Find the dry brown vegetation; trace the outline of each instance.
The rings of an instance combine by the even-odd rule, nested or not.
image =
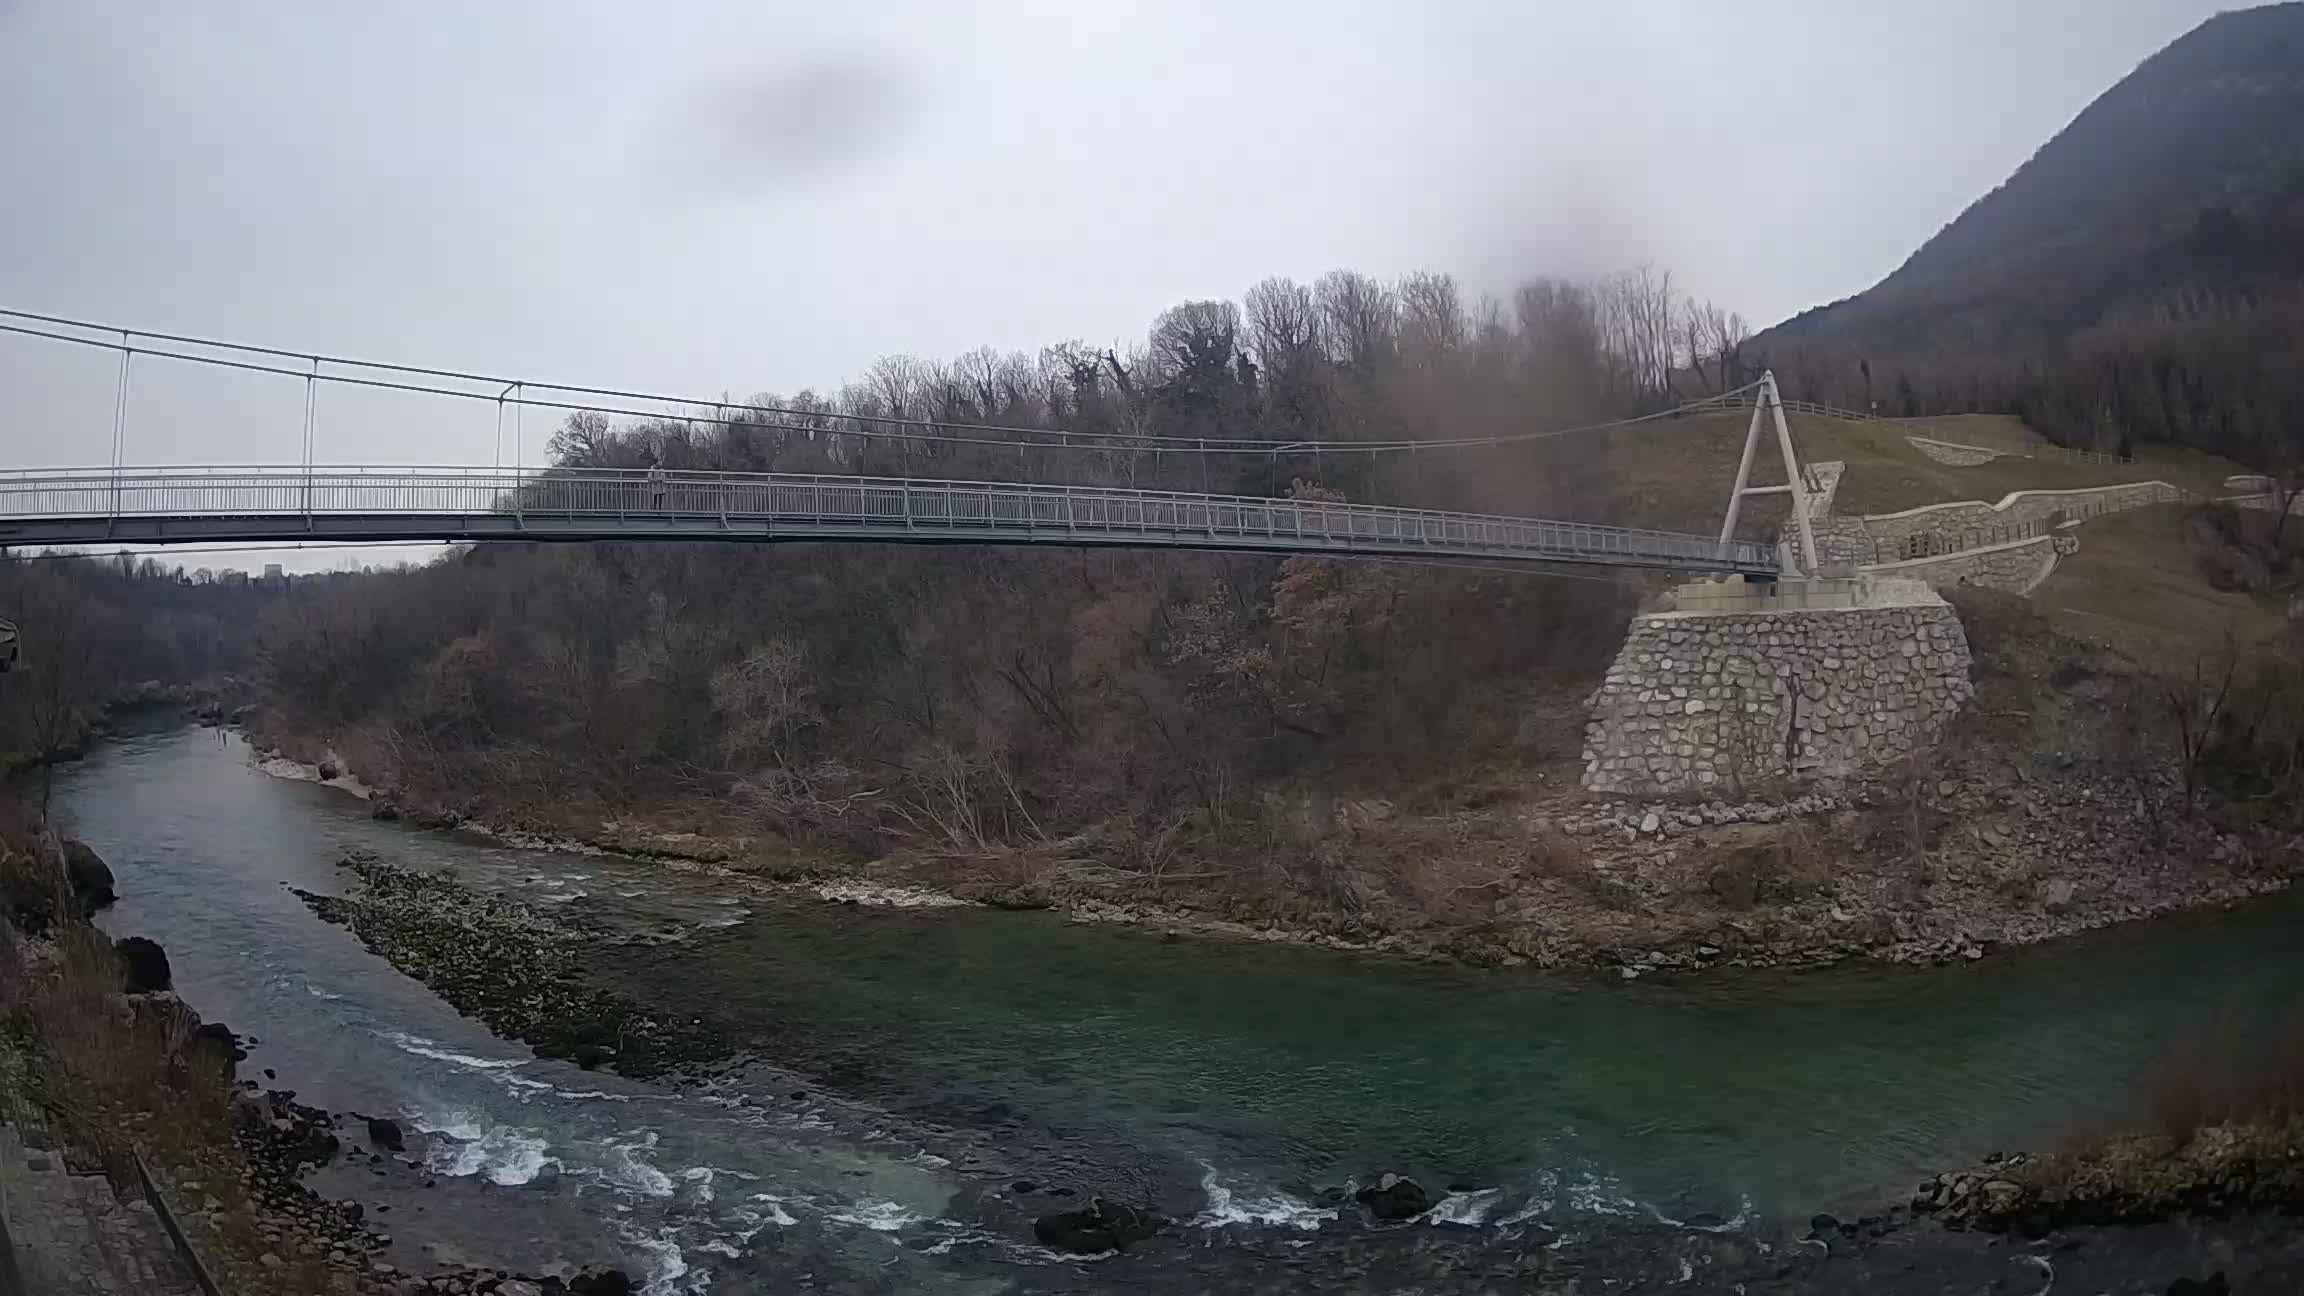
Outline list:
[[[1164,880],[1222,870],[1256,894],[1353,896],[1364,882],[1335,877],[1334,804],[1380,796],[1417,811],[1531,781],[1579,749],[1572,691],[1604,665],[1638,592],[1613,580],[1182,554],[702,545],[479,550],[427,569],[309,586],[262,619],[259,652],[274,739],[333,745],[360,773],[414,804],[549,827],[680,805],[689,825],[746,834],[801,858],[1034,854],[1056,861],[1027,878],[1090,867]],[[562,464],[998,477],[1412,501],[1600,518],[1611,514],[1603,449],[1571,440],[1460,454],[1306,454],[1291,443],[1424,440],[1544,430],[1635,412],[1742,381],[1734,319],[1674,296],[1668,276],[1642,271],[1592,284],[1535,283],[1509,303],[1465,303],[1446,277],[1416,274],[1391,285],[1349,273],[1256,285],[1243,303],[1190,302],[1162,315],[1133,353],[1055,346],[1034,357],[977,351],[944,366],[892,357],[834,395],[762,400],[820,417],[616,424],[573,416],[552,443]],[[859,438],[860,418],[913,418],[1078,432],[1244,440],[1270,449],[1201,458],[1137,445],[1065,454],[1025,437],[1016,446]]]
[[[284,1249],[258,1233],[259,1208],[241,1178],[248,1164],[228,1124],[234,1068],[229,1052],[192,1034],[199,1021],[171,996],[125,996],[121,963],[108,938],[80,918],[64,879],[56,842],[10,806],[0,832],[0,886],[16,916],[28,912],[27,895],[44,895],[48,919],[36,934],[0,912],[0,1098],[37,1109],[74,1158],[100,1166],[120,1194],[141,1191],[131,1155],[138,1155],[166,1181],[199,1183],[198,1193],[173,1202],[195,1247],[229,1290],[293,1296],[351,1290],[312,1253],[290,1252],[285,1263],[269,1267],[258,1262],[263,1253]]]

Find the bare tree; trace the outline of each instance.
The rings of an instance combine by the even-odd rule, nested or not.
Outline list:
[[[2205,654],[2194,654],[2186,674],[2164,673],[2159,680],[2165,716],[2178,744],[2184,807],[2188,814],[2195,808],[2202,760],[2214,738],[2238,674],[2241,655],[2236,631],[2228,627],[2222,650],[2213,661]]]
[[[823,721],[816,702],[817,691],[805,644],[778,637],[712,675],[710,695],[722,718],[721,748],[732,762],[765,758],[778,767],[790,769],[802,733]]]
[[[84,741],[91,711],[99,704],[105,675],[103,665],[111,639],[100,610],[60,572],[40,563],[19,563],[11,574],[12,615],[27,645],[24,659],[6,681],[7,698],[19,715],[33,754],[42,764],[41,814],[45,817],[51,800],[54,765]]]
[[[1740,351],[1749,334],[1749,326],[1740,315],[1728,312],[1711,302],[1700,303],[1690,296],[1683,301],[1679,320],[1677,345],[1684,363],[1694,375],[1700,388],[1723,392],[1743,381]]]
[[[1336,270],[1323,275],[1315,286],[1332,360],[1339,366],[1369,376],[1389,363],[1397,343],[1399,304],[1394,294],[1374,279],[1354,271]]]
[[[1401,344],[1410,364],[1429,370],[1443,367],[1462,353],[1471,327],[1454,278],[1444,274],[1418,272],[1403,277],[1398,291]]]

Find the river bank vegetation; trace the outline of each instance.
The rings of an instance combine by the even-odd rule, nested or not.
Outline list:
[[[2292,779],[2294,641],[2196,631],[2181,669],[2121,654],[2006,600],[1967,604],[1982,693],[1938,756],[1813,796],[1739,779],[1714,803],[1662,806],[1590,802],[1578,792],[1586,698],[1648,582],[1178,553],[694,544],[486,547],[416,569],[300,588],[259,619],[253,737],[312,762],[337,759],[406,813],[789,877],[856,878],[1101,917],[1495,961],[1660,967],[1949,957],[2281,886],[2290,860],[2280,802],[2247,778]],[[1690,467],[1691,432],[1633,441],[1543,440],[1463,454],[1300,455],[1289,444],[1539,431],[1651,408],[1743,377],[1736,323],[1644,270],[1587,285],[1539,281],[1505,305],[1466,303],[1444,276],[1259,283],[1242,303],[1190,302],[1160,316],[1138,349],[886,360],[832,396],[765,397],[691,420],[571,415],[552,445],[562,467],[929,473],[1344,495],[1639,521],[1712,506],[1715,475]],[[864,435],[878,418],[957,421],[992,445]],[[1025,430],[1058,427],[1137,438],[1122,449],[1058,453]],[[1227,458],[1151,450],[1150,436],[1239,440],[1270,449]],[[2272,572],[2292,569],[2227,537],[2216,554]]]

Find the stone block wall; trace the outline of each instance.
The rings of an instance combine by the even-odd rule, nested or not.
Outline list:
[[[1866,566],[1866,575],[1919,579],[1935,587],[1976,586],[2021,595],[2028,594],[2052,573],[2060,557],[2077,551],[2078,538],[2064,533],[2050,533],[2009,543],[1961,551],[1942,556]]]
[[[1865,519],[1873,540],[1887,553],[1899,552],[1913,537],[1946,538],[1950,548],[1960,548],[1961,533],[2044,523],[2060,513],[2069,518],[2097,515],[2182,499],[2183,492],[2167,482],[2151,481],[2073,490],[2015,492],[1995,504],[1973,501],[1930,506],[1889,514],[1870,515]]]
[[[1952,607],[1925,590],[1894,605],[1835,610],[1652,613],[1635,618],[1626,641],[1591,703],[1583,784],[1594,791],[1631,795],[1661,795],[1788,778],[1858,772],[1928,746],[1972,692],[1965,634]]]
[[[1875,549],[1867,521],[1860,517],[1831,517],[1812,522],[1818,546],[1822,550],[1827,563],[1870,564],[1875,558]]]

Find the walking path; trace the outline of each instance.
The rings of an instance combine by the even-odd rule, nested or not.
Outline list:
[[[132,1192],[123,1200],[99,1168],[79,1164],[60,1147],[37,1110],[0,1092],[0,1296],[16,1296],[8,1281],[13,1275],[25,1296],[197,1296],[198,1289],[149,1204]]]

